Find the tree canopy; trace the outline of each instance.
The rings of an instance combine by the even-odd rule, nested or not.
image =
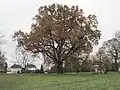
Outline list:
[[[115,68],[117,72],[119,68],[118,64],[120,56],[120,36],[119,38],[120,34],[119,32],[116,32],[115,37],[112,37],[114,38],[107,40],[109,41],[104,42],[104,43],[102,47],[103,47],[105,52],[106,52],[109,57],[112,57],[113,61],[112,59],[113,63],[115,63]]]
[[[78,6],[75,6],[69,7],[66,5],[57,4],[54,4],[46,6],[41,6],[38,10],[38,12],[33,19],[34,21],[31,26],[31,30],[29,33],[25,33],[22,31],[21,30],[15,33],[13,37],[15,39],[18,41],[18,45],[23,47],[26,51],[29,51],[35,54],[40,52],[44,54],[52,62],[57,65],[57,73],[62,73],[63,71],[63,62],[67,60],[70,56],[75,54],[76,53],[91,52],[93,48],[94,45],[97,45],[100,38],[101,34],[100,30],[97,29],[98,22],[95,15],[88,15],[87,18],[84,14],[83,10],[78,8]]]

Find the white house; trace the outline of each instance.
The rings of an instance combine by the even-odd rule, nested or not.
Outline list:
[[[105,69],[102,65],[100,69],[100,65],[94,65],[95,72],[99,73],[102,72],[102,74],[105,70]]]
[[[36,70],[36,66],[32,64],[28,64],[27,66],[26,64],[26,69],[31,71],[35,71]]]
[[[22,71],[22,66],[15,64],[13,66],[12,65],[10,69],[11,73],[21,73]]]
[[[99,65],[94,65],[95,72],[100,72],[99,67]]]

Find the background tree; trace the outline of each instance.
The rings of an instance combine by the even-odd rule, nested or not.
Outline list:
[[[118,67],[119,69],[118,64],[119,60],[118,62],[119,58],[120,48],[120,43],[118,39],[117,38],[113,38],[109,40],[105,42],[104,42],[103,46],[104,50],[106,50],[107,53],[112,57],[113,57],[113,58],[115,65],[116,71],[118,71]]]
[[[103,60],[104,56],[104,52],[103,48],[100,48],[96,54],[97,58],[100,71],[101,74],[103,70],[104,61]]]
[[[37,56],[34,55],[31,52],[28,52],[22,47],[22,45],[18,44],[22,42],[19,42],[21,38],[21,36],[20,35],[18,35],[18,33],[15,33],[15,35],[13,35],[13,41],[15,41],[15,42],[18,41],[18,42],[16,43],[16,51],[15,51],[15,54],[16,54],[16,63],[17,63],[20,65],[25,69],[27,65],[33,63],[36,60]],[[25,33],[19,32],[19,34],[23,35]],[[17,36],[17,39],[16,39]],[[18,39],[18,40],[17,40]]]
[[[23,48],[17,47],[16,52],[16,62],[24,68],[26,68],[27,65],[30,64],[34,63],[36,60],[35,56],[31,53],[30,52],[26,52]]]
[[[105,56],[103,61],[105,70],[106,70],[106,74],[108,71],[112,71],[112,63],[111,59],[107,56]]]
[[[90,72],[94,71],[94,67],[91,61],[92,60],[87,59],[83,61],[81,65],[81,70],[84,72]]]
[[[0,45],[5,44],[4,36],[5,38],[5,36],[1,34],[3,33],[0,33]]]
[[[67,72],[79,72],[80,70],[80,65],[79,58],[72,56],[71,56],[65,61],[64,66],[64,71]]]
[[[106,73],[112,69],[112,64],[111,59],[110,59],[108,54],[106,52],[104,48],[105,47],[100,47],[97,53],[96,52],[97,61],[99,65],[100,69],[100,74],[102,70],[103,71]]]
[[[5,68],[5,66],[6,60],[5,62],[6,58],[5,56],[0,50],[0,71],[4,72]]]
[[[0,35],[0,71],[5,72],[7,71],[7,67],[6,58],[4,54],[1,49],[1,45],[5,43],[4,39],[4,35]]]
[[[4,73],[8,73],[7,72],[8,65],[5,61],[4,66]]]
[[[57,73],[63,73],[63,62],[65,61],[71,56],[75,53],[78,52],[88,51],[92,51],[94,45],[97,45],[100,38],[100,32],[97,28],[98,22],[95,15],[89,15],[86,17],[85,18],[83,10],[78,8],[78,6],[73,6],[69,8],[67,5],[55,4],[51,4],[53,5],[46,6],[42,6],[38,9],[38,13],[34,18],[34,22],[31,27],[31,32],[29,33],[25,33],[21,31],[16,32],[15,35],[19,45],[22,45],[25,49],[25,50],[33,52],[34,54],[37,53],[42,53],[52,61],[52,63],[56,64],[57,68]],[[20,38],[16,37],[19,36],[20,36]]]

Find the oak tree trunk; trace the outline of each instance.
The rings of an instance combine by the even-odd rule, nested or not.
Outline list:
[[[57,66],[57,73],[60,74],[64,73],[63,67],[63,63],[61,62],[62,63],[58,63]]]
[[[116,72],[118,72],[118,67],[117,58],[115,58],[115,64]]]

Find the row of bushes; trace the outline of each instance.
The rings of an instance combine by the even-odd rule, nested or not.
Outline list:
[[[22,70],[22,73],[44,73],[44,72],[38,69],[34,70]],[[20,73],[19,71],[18,73]]]

